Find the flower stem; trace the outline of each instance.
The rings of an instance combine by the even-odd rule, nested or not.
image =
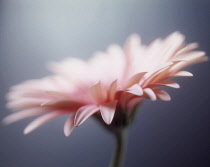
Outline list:
[[[121,130],[115,131],[114,135],[116,140],[116,147],[114,155],[111,163],[109,167],[122,167],[123,163],[124,156],[125,152],[126,142],[126,129]]]

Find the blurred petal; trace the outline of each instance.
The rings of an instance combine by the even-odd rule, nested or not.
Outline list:
[[[162,55],[160,55],[162,61],[166,61],[172,57],[173,57],[173,56],[176,52],[178,50],[182,47],[185,37],[180,33],[178,32],[174,32],[165,39],[165,46],[162,52],[163,52]]]
[[[186,53],[192,50],[197,48],[198,46],[198,44],[196,43],[192,43],[188,45],[177,52],[175,56],[178,56]]]
[[[66,114],[66,113],[58,111],[54,112],[48,113],[44,115],[37,118],[28,125],[24,130],[24,134],[27,134],[31,132],[47,122],[60,116]]]
[[[24,110],[11,114],[3,119],[3,123],[6,124],[10,124],[15,122],[26,118],[31,117],[44,113],[48,112],[47,111],[38,109],[34,108],[36,109],[28,109]]]
[[[40,106],[40,103],[43,103],[43,99],[26,98],[21,97],[23,98],[20,98],[16,100],[11,101],[6,104],[6,107],[11,109],[14,110],[18,110],[30,108],[34,108]]]
[[[144,98],[140,97],[135,98],[131,99],[127,105],[128,111],[128,112],[132,112],[135,107],[143,102]]]
[[[209,57],[205,56],[205,52],[199,51],[194,51],[194,52],[186,54],[185,56],[180,57],[176,58],[179,60],[183,60],[186,62],[182,65],[180,65],[179,69],[186,67],[186,66],[201,62],[207,61],[209,59],[207,58]]]
[[[44,107],[42,106],[47,107],[55,106],[60,107],[67,107],[71,109],[71,110],[73,109],[77,109],[83,105],[83,104],[77,101],[62,99],[59,99],[55,100],[50,100],[40,104],[41,107]]]

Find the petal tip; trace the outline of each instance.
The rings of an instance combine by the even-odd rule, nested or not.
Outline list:
[[[64,131],[64,134],[67,138],[70,134],[70,133],[66,131]]]
[[[27,128],[25,128],[23,132],[24,135],[28,135],[31,131]]]
[[[105,105],[100,105],[100,109],[101,115],[104,121],[107,125],[110,125],[111,124],[114,117],[116,107],[117,103],[118,102],[111,102],[113,103],[103,104]]]
[[[165,101],[169,101],[167,102],[171,101],[171,97],[167,97],[169,98],[165,99]]]
[[[107,125],[110,125],[112,121],[106,121],[104,120]]]
[[[188,76],[190,77],[193,77],[193,74],[191,73],[190,72]]]
[[[3,118],[1,122],[2,124],[3,125],[7,125],[11,123],[9,121],[6,116],[5,118]]]

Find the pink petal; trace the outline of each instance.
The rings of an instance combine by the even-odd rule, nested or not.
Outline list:
[[[132,87],[128,88],[126,92],[128,92],[134,95],[141,96],[143,95],[143,91],[141,87],[137,84],[133,85]]]
[[[117,80],[115,80],[115,81],[111,83],[109,90],[109,92],[107,93],[109,93],[108,97],[110,100],[114,100],[116,91],[117,91]]]
[[[162,52],[163,52],[161,56],[160,54],[160,57],[163,62],[166,61],[174,55],[178,49],[181,49],[179,48],[183,45],[184,39],[185,37],[183,35],[178,32],[175,32],[173,33],[166,38],[164,42],[165,42],[165,47],[164,47]]]
[[[54,100],[50,100],[40,104],[41,107],[67,107],[73,109],[77,109],[83,105],[84,104],[80,103],[77,101],[62,99],[58,99]]]
[[[159,99],[165,101],[170,101],[171,99],[170,95],[165,91],[160,89],[155,89],[152,91],[154,91],[157,97],[157,99]]]
[[[160,83],[151,84],[150,86],[153,87],[164,86],[172,88],[180,88],[179,84],[175,82],[171,81],[164,81]]]
[[[198,44],[196,43],[192,43],[190,44],[178,51],[175,55],[176,56],[178,56],[186,53],[192,50],[197,48],[198,46]]]
[[[138,84],[143,77],[146,73],[147,72],[141,72],[143,73],[139,73],[134,75],[130,78],[128,80],[126,86],[126,88],[128,88],[135,84]]]
[[[146,97],[147,98],[153,101],[155,101],[157,99],[155,94],[153,90],[149,88],[145,88],[143,91]]]
[[[116,101],[113,102],[105,104],[99,106],[102,117],[106,124],[111,124],[112,121],[114,116],[117,103]]]
[[[74,128],[74,119],[75,115],[71,115],[66,121],[64,125],[64,132],[65,136],[69,136]]]
[[[187,71],[180,71],[172,75],[172,77],[189,77],[193,76],[193,74]]]
[[[203,57],[207,54],[206,53],[202,51],[193,51],[195,52],[191,52],[187,54],[177,58],[179,58],[179,59],[187,61],[193,61]]]
[[[161,65],[154,70],[153,70],[145,75],[144,76],[144,80],[141,80],[144,82],[140,82],[140,85],[143,87],[147,86],[153,79],[154,78],[159,75],[159,74],[170,66],[174,64],[172,62],[168,62],[166,63],[165,63]]]
[[[11,109],[18,110],[29,108],[36,107],[40,106],[41,103],[43,103],[43,99],[26,98],[24,98],[20,97],[20,98],[16,100],[10,101],[6,104],[6,107]]]
[[[194,51],[194,52],[189,53],[184,56],[179,57],[176,59],[181,60],[186,62],[184,64],[180,64],[177,68],[178,70],[187,66],[193,64],[206,61],[209,59],[207,58],[209,57],[205,56],[205,52],[198,51]]]
[[[98,106],[94,105],[87,105],[85,106],[84,106],[78,109],[78,111],[76,113],[74,121],[74,125],[77,126],[81,125],[85,120],[99,110]]]
[[[182,61],[173,61],[173,64],[172,64],[158,73],[159,74],[155,76],[150,83],[152,84],[161,82],[170,76],[170,74],[171,74],[177,71],[177,66],[180,64],[184,64],[184,62]]]
[[[93,86],[90,87],[90,94],[94,100],[95,102],[99,103],[105,99],[106,95],[104,89],[102,87],[101,82],[97,82],[99,83],[93,85]]]
[[[127,105],[128,111],[128,112],[132,112],[134,108],[138,105],[143,102],[144,98],[140,97],[136,97],[132,99],[131,99]]]
[[[47,122],[60,116],[66,114],[63,112],[57,111],[55,112],[51,112],[37,118],[28,125],[27,126],[24,130],[24,134],[27,134],[31,132]]]
[[[132,34],[128,39],[125,44],[125,51],[124,49],[126,57],[128,57],[136,53],[138,50],[140,46],[141,42],[140,37],[136,34]]]
[[[202,54],[196,56],[187,63],[187,65],[189,65],[202,62],[208,61],[209,59],[206,55],[205,57],[205,52],[200,53]]]
[[[131,94],[127,92],[122,92],[119,97],[119,101],[118,99],[120,105],[121,105],[122,108],[126,108],[127,103],[129,100],[129,99],[133,97],[133,94]]]
[[[58,98],[56,97],[65,98],[69,98],[70,96],[66,93],[55,91],[44,91],[44,93],[45,93],[52,96]]]
[[[125,87],[128,88],[135,84],[138,84],[143,77],[146,73],[147,72],[142,72],[134,75],[130,78],[128,80]]]
[[[3,123],[6,124],[10,124],[15,122],[26,118],[31,117],[47,112],[47,111],[42,110],[38,109],[26,109],[28,110],[23,110],[19,112],[11,114],[3,119]]]

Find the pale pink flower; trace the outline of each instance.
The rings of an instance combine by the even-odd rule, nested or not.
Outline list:
[[[26,81],[16,86],[13,86],[8,94],[8,108],[19,111],[12,114],[4,118],[4,122],[8,124],[29,117],[41,115],[32,122],[25,128],[24,133],[28,133],[50,120],[67,114],[71,114],[64,124],[64,132],[67,137],[75,127],[83,123],[86,119],[92,115],[101,114],[102,118],[106,124],[114,125],[122,115],[126,119],[131,115],[135,107],[145,99],[149,99],[154,101],[157,99],[168,101],[171,99],[168,93],[156,87],[164,86],[174,88],[179,88],[178,84],[169,79],[176,77],[188,77],[193,75],[189,72],[180,70],[189,65],[208,60],[204,52],[198,51],[194,51],[197,47],[196,43],[186,45],[182,34],[176,32],[163,39],[157,39],[148,46],[141,45],[139,35],[133,35],[126,41],[124,49],[117,45],[111,45],[106,52],[97,52],[90,60],[86,61],[74,58],[69,58],[59,62],[50,63],[49,69],[55,74],[42,79]],[[118,116],[116,116],[116,109],[118,112]]]

